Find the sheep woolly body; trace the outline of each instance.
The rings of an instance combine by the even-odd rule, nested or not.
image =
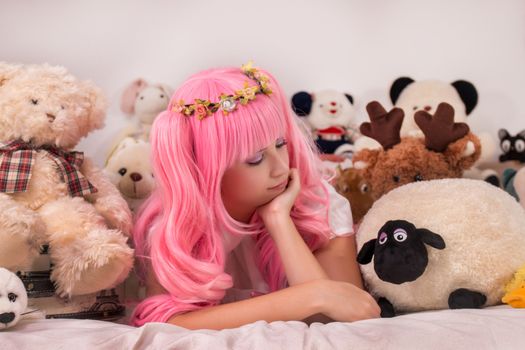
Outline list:
[[[375,273],[373,262],[360,266],[366,284],[373,295],[387,298],[399,311],[416,311],[428,309],[447,309],[449,293],[459,288],[465,288],[483,293],[487,296],[486,307],[499,303],[504,293],[504,286],[510,280],[517,269],[525,263],[525,213],[522,207],[507,193],[483,181],[464,179],[444,179],[412,183],[398,188],[386,194],[374,204],[363,220],[357,233],[358,250],[369,240],[377,237],[378,231],[387,221],[400,219],[409,221],[419,228],[425,228],[442,236],[446,244],[445,250],[438,250],[427,246],[429,262],[424,274],[414,281],[396,285],[380,280]]]

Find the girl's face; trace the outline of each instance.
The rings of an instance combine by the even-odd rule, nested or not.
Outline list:
[[[236,162],[233,166],[226,170],[222,179],[221,189],[222,199],[226,209],[231,216],[238,221],[244,222],[248,223],[256,208],[269,202],[285,190],[288,183],[289,173],[289,157],[285,139],[280,136],[276,141],[245,160]]]

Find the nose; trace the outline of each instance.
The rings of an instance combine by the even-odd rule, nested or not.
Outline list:
[[[433,108],[430,106],[426,106],[425,105],[424,110],[428,112],[429,111]]]
[[[338,104],[336,102],[332,101],[330,103],[331,106],[335,106]]]
[[[286,151],[282,152],[277,152],[279,151],[275,150],[270,154],[271,164],[271,171],[270,175],[274,178],[281,178],[287,175],[289,171],[289,164],[288,155]]]
[[[138,173],[134,172],[130,174],[130,179],[131,177],[132,181],[137,182],[141,180],[143,176]]]
[[[56,116],[50,113],[46,113],[46,115],[48,119],[49,122],[53,122],[56,118]]]
[[[15,314],[12,312],[7,312],[9,313],[4,313],[0,314],[0,323],[7,324],[11,322],[15,319]]]

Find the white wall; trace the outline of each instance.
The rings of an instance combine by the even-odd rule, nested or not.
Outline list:
[[[417,80],[435,78],[448,81],[466,78],[477,86],[481,99],[470,120],[474,130],[496,131],[500,127],[507,127],[512,133],[525,129],[524,83],[525,79],[525,1],[521,0],[382,0],[250,0],[113,1],[109,0],[74,1],[60,0],[0,0],[0,60],[28,63],[47,62],[67,67],[72,73],[84,79],[91,79],[105,91],[111,102],[106,128],[91,135],[78,146],[101,165],[110,140],[126,122],[118,107],[119,97],[125,85],[136,77],[143,77],[153,82],[164,82],[176,86],[192,73],[215,66],[237,66],[251,59],[274,74],[290,95],[299,90],[313,91],[328,88],[343,90],[353,94],[361,113],[359,118],[364,121],[364,105],[372,99],[377,99],[389,107],[388,89],[392,81],[399,76],[408,75]]]

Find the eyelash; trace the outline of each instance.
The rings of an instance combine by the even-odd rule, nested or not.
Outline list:
[[[275,147],[278,149],[279,149],[287,145],[288,142],[284,138],[280,138],[276,143]],[[261,163],[264,159],[264,155],[262,152],[260,158],[259,157],[257,161],[247,161],[247,164],[251,166],[255,166]]]

